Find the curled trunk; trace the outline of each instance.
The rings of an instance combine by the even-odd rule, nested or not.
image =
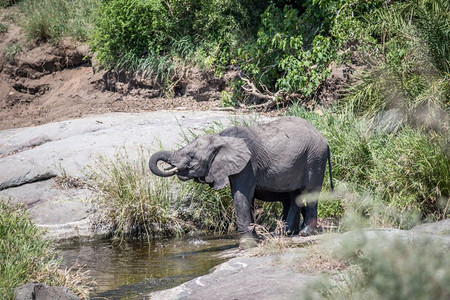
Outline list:
[[[178,169],[170,164],[169,159],[171,155],[171,153],[167,151],[160,151],[155,153],[151,156],[151,157],[149,161],[149,167],[152,173],[153,173],[158,176],[165,177],[173,176],[177,173]],[[170,165],[170,167],[168,168],[163,169],[157,164],[161,161],[162,161]]]

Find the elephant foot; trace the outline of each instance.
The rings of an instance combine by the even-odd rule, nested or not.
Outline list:
[[[239,250],[245,250],[256,247],[258,243],[257,239],[251,235],[245,235],[240,238],[239,246]]]
[[[306,236],[315,235],[319,233],[319,228],[308,225],[301,230],[299,234],[301,236]]]

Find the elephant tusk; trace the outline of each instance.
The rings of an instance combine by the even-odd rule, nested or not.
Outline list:
[[[169,168],[165,168],[164,170],[165,172],[176,173],[178,172],[178,168],[176,167],[173,167]]]

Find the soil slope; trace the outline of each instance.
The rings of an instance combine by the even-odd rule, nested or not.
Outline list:
[[[4,129],[31,126],[81,117],[94,114],[100,114],[112,112],[134,112],[153,111],[163,109],[179,109],[202,110],[220,108],[220,91],[224,86],[224,79],[215,79],[210,75],[195,69],[190,69],[189,81],[180,82],[179,94],[175,98],[166,99],[160,98],[161,92],[151,80],[131,77],[128,73],[97,70],[92,65],[91,55],[87,46],[71,42],[64,41],[56,45],[46,43],[38,44],[27,42],[21,28],[8,22],[8,31],[0,34],[0,130]]]

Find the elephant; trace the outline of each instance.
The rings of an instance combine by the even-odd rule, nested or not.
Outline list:
[[[283,206],[282,219],[285,223],[287,232],[294,234],[312,234],[317,228],[317,210],[318,196],[321,190],[327,162],[329,167],[330,183],[333,189],[333,182],[331,174],[330,149],[327,141],[315,127],[307,121],[298,117],[282,117],[268,123],[245,127],[237,126],[228,128],[216,134],[200,136],[179,150],[173,151],[159,151],[153,154],[149,161],[149,168],[155,175],[165,177],[176,175],[182,181],[193,179],[197,182],[208,184],[216,190],[222,189],[229,183],[233,199],[238,230],[244,237],[254,237],[249,225],[254,224],[253,207],[255,198],[264,201],[281,201]],[[313,199],[305,203],[299,201],[301,194],[313,195]],[[161,160],[170,166],[164,169],[158,165]],[[300,213],[304,219],[300,227]]]

